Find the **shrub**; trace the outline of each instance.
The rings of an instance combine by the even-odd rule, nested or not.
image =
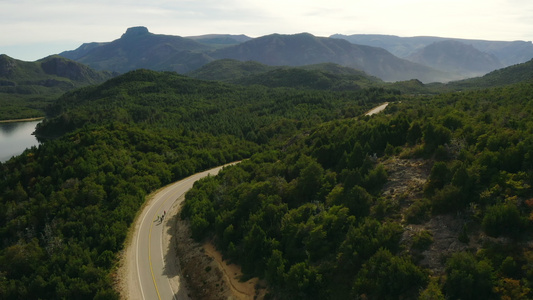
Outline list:
[[[478,262],[472,254],[465,252],[460,252],[452,255],[452,257],[447,261],[446,266],[447,281],[446,281],[444,289],[448,299],[461,299],[465,300],[472,299],[491,299],[493,295],[493,290],[494,278],[492,266],[486,261],[482,261]]]
[[[413,241],[412,248],[415,249],[423,251],[428,249],[429,247],[433,242],[433,235],[430,231],[424,230],[423,231],[417,232],[413,237]]]
[[[455,186],[451,185],[447,185],[442,189],[437,191],[431,199],[431,203],[434,213],[445,213],[454,212],[460,209],[465,206],[461,192],[459,188]]]
[[[516,237],[523,231],[525,222],[521,217],[517,206],[511,203],[507,203],[503,204],[498,204],[488,207],[482,222],[482,227],[486,234],[493,237],[497,237],[503,235],[511,237]]]
[[[428,199],[421,199],[414,202],[405,212],[405,217],[406,221],[410,224],[420,224],[424,222],[429,220],[431,216],[431,205]]]

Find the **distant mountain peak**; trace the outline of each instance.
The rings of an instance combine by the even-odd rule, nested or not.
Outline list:
[[[138,26],[136,27],[132,27],[127,29],[126,31],[122,36],[122,38],[131,37],[141,36],[143,35],[150,34],[150,33],[146,27],[142,26]]]

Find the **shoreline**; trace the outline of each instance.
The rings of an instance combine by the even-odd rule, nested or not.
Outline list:
[[[7,123],[24,122],[35,121],[40,120],[42,120],[46,117],[35,117],[33,118],[16,119],[4,120],[0,120],[0,123]]]

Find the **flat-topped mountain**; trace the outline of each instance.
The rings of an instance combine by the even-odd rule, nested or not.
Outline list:
[[[164,70],[175,71],[183,73],[195,69],[208,62],[213,60],[203,53],[213,48],[193,40],[177,36],[154,34],[149,32],[147,28],[143,27],[134,27],[128,29],[120,38],[108,43],[96,43],[84,44],[79,48],[73,51],[62,52],[60,55],[65,57],[74,59],[91,67],[100,70],[108,70],[123,73],[134,69],[145,68],[155,70]]]

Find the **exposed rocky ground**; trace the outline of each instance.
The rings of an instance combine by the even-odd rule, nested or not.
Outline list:
[[[402,239],[405,251],[410,251],[420,266],[427,268],[436,276],[444,274],[444,260],[453,253],[481,247],[483,240],[488,239],[472,221],[469,213],[448,214],[432,216],[427,212],[425,216],[413,218],[414,213],[412,206],[416,206],[424,201],[423,189],[429,176],[433,161],[421,159],[404,159],[396,157],[386,159],[382,162],[388,173],[389,179],[383,190],[382,196],[391,202],[397,209],[398,213],[395,217],[400,220],[405,229]],[[429,233],[433,242],[423,249],[413,247],[415,237],[425,232]],[[470,209],[475,211],[475,206]]]
[[[186,281],[188,286],[189,297],[192,299],[221,300],[241,300],[264,299],[266,292],[265,283],[258,280],[258,278],[253,278],[246,281],[241,281],[242,273],[240,267],[223,260],[222,256],[209,241],[198,243],[191,238],[191,233],[187,221],[181,220],[178,213],[175,215],[173,229],[176,234],[171,241],[175,246],[177,258],[178,256],[182,274]]]

